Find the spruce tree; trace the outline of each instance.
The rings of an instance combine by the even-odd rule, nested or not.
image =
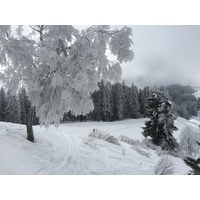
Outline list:
[[[113,116],[114,120],[120,120],[124,119],[123,113],[124,103],[124,95],[122,85],[119,83],[115,83],[113,86],[113,108],[114,106],[113,111]]]
[[[124,104],[123,111],[123,118],[126,119],[130,118],[130,112],[131,114],[130,109],[130,102],[131,104],[130,100],[131,96],[130,98],[131,94],[130,93],[130,87],[126,86],[124,81],[123,79],[122,86],[122,87],[124,95],[124,101],[123,106]]]
[[[101,93],[100,89],[98,90],[97,90],[93,93],[92,94],[92,98],[94,105],[94,110],[92,112],[92,119],[97,121],[101,121],[101,113],[100,115],[101,111]]]
[[[172,134],[173,131],[178,130],[174,125],[174,117],[171,112],[171,110],[170,112],[171,104],[169,100],[163,98],[160,92],[154,90],[151,96],[148,100],[148,106],[147,104],[148,112],[148,116],[150,120],[145,122],[145,127],[143,127],[143,131],[142,134],[146,137],[150,137],[153,143],[161,147],[162,150],[173,151],[177,150],[178,146],[178,144]]]
[[[142,89],[140,89],[138,97],[139,98],[140,110],[140,115],[143,117],[147,117],[148,115],[148,111],[146,106],[148,102],[148,99],[150,95],[150,92],[149,87],[144,87],[143,91]]]
[[[148,101],[148,105],[146,106],[148,110],[148,114],[147,116],[151,119],[145,122],[145,127],[143,127],[143,132],[141,133],[145,136],[143,137],[150,137],[153,143],[159,146],[161,142],[161,138],[162,138],[159,127],[159,108],[162,102],[161,99],[162,101],[160,94],[155,92],[154,91],[150,97],[149,97]]]
[[[16,95],[13,95],[9,92],[7,92],[6,99],[7,104],[5,112],[5,121],[8,122],[17,123],[21,123],[21,111],[19,101]]]
[[[106,121],[113,121],[113,101],[112,90],[112,86],[110,82],[106,82],[105,87],[105,91],[107,104],[106,105]]]
[[[174,118],[175,118],[171,111],[171,102],[167,99],[165,99],[161,105],[161,107],[159,111],[159,124],[161,125],[161,129],[163,133],[163,137],[160,145],[162,149],[171,151],[176,150],[177,150],[179,146],[176,140],[172,135],[173,131],[177,131],[178,129],[174,124]]]
[[[0,121],[5,121],[5,115],[6,101],[6,96],[4,88],[2,87],[0,91]]]
[[[140,117],[140,113],[139,112],[140,108],[138,100],[138,92],[137,88],[133,83],[130,89],[130,106],[131,104],[130,109],[131,112],[130,117],[135,119]]]
[[[108,101],[107,103],[106,92],[105,85],[103,79],[102,79],[99,85],[100,89],[101,97],[101,117],[102,121],[107,121],[106,119],[107,105]]]

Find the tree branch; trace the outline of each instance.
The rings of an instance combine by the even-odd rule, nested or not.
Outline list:
[[[30,28],[31,28],[36,31],[40,33],[40,30],[35,29],[35,28],[30,25],[29,24]]]

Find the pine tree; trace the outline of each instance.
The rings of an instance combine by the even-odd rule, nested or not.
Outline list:
[[[161,107],[159,110],[159,124],[161,125],[161,129],[163,133],[163,137],[160,145],[162,149],[171,151],[172,150],[177,150],[179,146],[176,140],[172,135],[173,131],[177,131],[178,129],[174,124],[174,116],[171,112],[171,102],[167,99],[165,99],[161,105]]]
[[[97,121],[101,121],[101,103],[102,105],[101,100],[102,102],[101,97],[101,93],[100,89],[98,90],[97,90],[93,93],[92,94],[92,98],[94,106],[94,110],[92,112],[92,119]]]
[[[192,169],[189,174],[192,175],[200,175],[200,158],[196,159],[188,157],[187,157],[183,159],[186,164],[190,167],[192,168]]]
[[[117,83],[113,85],[113,120],[121,120],[125,117],[123,117],[124,99],[124,96],[123,89],[120,83]]]
[[[139,109],[140,109],[139,103],[138,100],[138,92],[137,88],[133,83],[130,89],[130,110],[131,114],[130,112],[130,117],[135,119],[140,117]]]
[[[149,96],[147,108],[148,110],[148,116],[150,119],[150,120],[145,122],[145,127],[143,127],[143,132],[141,133],[145,136],[143,137],[150,137],[153,143],[157,145],[160,145],[160,142],[162,137],[159,133],[158,131],[160,131],[159,126],[159,108],[162,102],[161,101],[161,97],[158,93],[154,92],[153,92],[151,96],[150,98]]]
[[[148,111],[146,106],[148,102],[148,99],[150,95],[150,92],[149,87],[144,87],[143,91],[142,89],[140,89],[138,97],[139,99],[140,109],[140,113],[142,117],[147,117],[148,115]]]
[[[198,96],[197,102],[198,110],[200,110],[200,98]]]
[[[172,134],[173,130],[174,131],[178,129],[174,126],[174,118],[170,110],[171,106],[171,103],[167,100],[162,97],[160,92],[154,90],[151,96],[148,100],[148,104],[147,106],[149,113],[148,112],[148,117],[150,117],[150,120],[145,122],[145,127],[143,127],[143,131],[142,134],[146,137],[150,137],[153,143],[161,147],[161,149],[169,151],[174,151],[178,148],[178,144]]]
[[[124,81],[123,79],[122,85],[124,96],[124,101],[123,106],[124,104],[123,113],[123,118],[126,119],[130,118],[131,113],[130,109],[131,99],[130,87],[126,86]]]
[[[101,96],[101,117],[102,121],[107,121],[106,119],[107,105],[108,101],[107,103],[106,92],[105,85],[103,79],[102,79],[99,85]]]
[[[106,93],[105,91],[107,103],[106,107],[107,105],[106,110],[106,121],[113,121],[113,101],[112,90],[112,86],[110,82],[106,82],[105,87]]]
[[[6,96],[4,88],[2,87],[0,91],[0,121],[5,121],[5,115],[6,101]]]
[[[21,113],[19,101],[17,97],[15,96],[17,95],[13,95],[9,92],[7,92],[6,99],[7,104],[5,112],[5,121],[15,123],[21,123]]]

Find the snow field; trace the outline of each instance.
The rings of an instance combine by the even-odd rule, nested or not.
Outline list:
[[[118,138],[121,135],[127,136],[131,139],[142,141],[143,137],[141,133],[144,122],[147,119],[131,119],[115,122],[94,122],[72,123],[62,124],[57,128],[51,125],[48,129],[38,126],[34,126],[35,143],[32,143],[26,140],[26,127],[22,125],[0,122],[0,153],[0,174],[14,174],[57,175],[90,175],[146,175],[153,174],[155,165],[156,165],[163,155],[159,155],[159,153],[143,145],[139,145],[132,146],[124,142],[120,142],[120,145],[113,144],[100,139],[93,139],[88,142],[89,136],[93,129],[98,129],[104,133],[108,133]],[[175,167],[175,171],[174,174],[186,174],[191,169],[178,157],[169,156],[174,163]],[[188,124],[197,129],[199,127],[186,119],[178,118],[174,124],[179,128],[179,131],[174,132],[174,136],[178,139],[181,129]]]

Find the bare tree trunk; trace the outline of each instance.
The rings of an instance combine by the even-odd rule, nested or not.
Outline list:
[[[26,120],[27,134],[27,140],[32,141],[30,142],[34,142],[34,137],[32,125],[32,113],[33,111],[31,107],[31,104],[28,103],[27,107]]]

